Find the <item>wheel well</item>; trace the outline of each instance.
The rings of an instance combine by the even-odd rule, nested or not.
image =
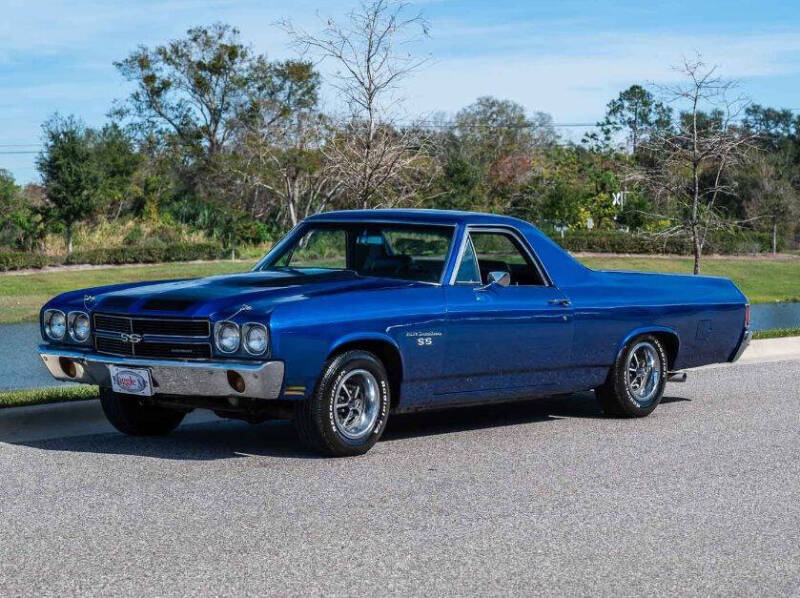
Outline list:
[[[403,369],[401,356],[397,348],[387,341],[375,340],[356,340],[338,346],[328,357],[329,359],[334,356],[346,351],[357,350],[363,350],[374,354],[384,365],[387,371],[389,378],[391,394],[391,408],[397,407],[400,396],[400,391],[403,375]]]
[[[677,356],[679,344],[678,337],[672,333],[661,331],[652,332],[652,335],[658,339],[663,344],[668,360],[668,370],[672,370],[674,366]]]

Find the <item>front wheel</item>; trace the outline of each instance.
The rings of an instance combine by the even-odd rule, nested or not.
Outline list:
[[[659,404],[663,396],[666,381],[667,357],[662,343],[653,335],[642,335],[634,339],[621,351],[604,385],[594,390],[604,412],[609,415],[624,417],[643,417],[649,415]]]
[[[185,412],[144,403],[137,396],[115,393],[110,389],[100,387],[100,400],[102,408],[109,422],[119,431],[127,435],[140,436],[156,436],[165,435],[173,431],[185,417]]]
[[[382,362],[371,353],[364,351],[347,351],[336,356],[326,363],[313,395],[298,404],[295,409],[294,422],[300,439],[311,448],[325,455],[340,457],[364,454],[377,442],[385,429],[391,402],[388,375]]]

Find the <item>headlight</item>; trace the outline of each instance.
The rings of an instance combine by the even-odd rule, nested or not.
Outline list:
[[[43,321],[44,329],[46,334],[50,339],[57,340],[63,339],[65,335],[67,326],[65,314],[59,310],[47,310],[44,314]]]
[[[89,338],[91,330],[90,327],[90,320],[88,314],[81,312],[73,312],[69,314],[69,332],[71,337],[78,342],[84,342]]]
[[[245,349],[250,353],[254,355],[261,355],[266,351],[269,343],[269,336],[266,327],[257,323],[248,323],[243,328],[243,341]]]
[[[232,322],[224,321],[218,322],[215,326],[215,343],[218,349],[225,353],[232,353],[238,350],[240,344],[241,336],[238,325]]]

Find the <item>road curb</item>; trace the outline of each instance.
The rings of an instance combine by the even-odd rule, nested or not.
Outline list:
[[[768,361],[800,359],[800,336],[756,340],[752,341],[747,349],[739,360],[741,362],[759,362]]]

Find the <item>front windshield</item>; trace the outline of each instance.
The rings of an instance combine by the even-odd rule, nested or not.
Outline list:
[[[301,274],[314,274],[327,270],[350,270],[364,276],[390,278],[426,282],[440,282],[453,233],[452,227],[419,226],[369,223],[312,223],[306,225],[295,234],[291,242],[274,255],[269,255],[259,270],[266,271],[290,271]]]

